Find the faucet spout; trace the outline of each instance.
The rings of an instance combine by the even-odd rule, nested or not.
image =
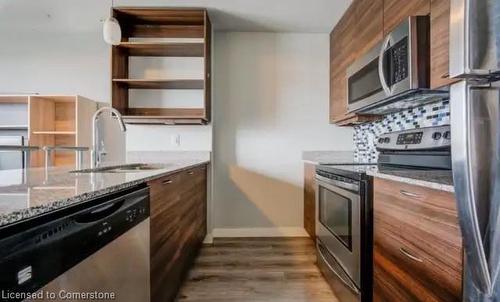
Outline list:
[[[100,116],[103,112],[108,111],[117,118],[121,131],[124,132],[126,131],[126,126],[122,116],[119,111],[114,108],[110,107],[102,107],[95,112],[92,118],[92,136],[93,134],[92,140],[91,163],[91,168],[95,168],[99,165],[102,160],[102,156],[105,153],[100,149],[99,140],[99,131],[98,127],[97,122]]]

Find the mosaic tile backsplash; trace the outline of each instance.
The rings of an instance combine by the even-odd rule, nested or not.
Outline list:
[[[375,143],[379,136],[386,133],[404,130],[421,128],[435,126],[448,125],[450,122],[450,117],[449,100],[446,100],[437,102],[399,112],[386,115],[382,120],[357,126],[354,127],[354,140],[355,148],[354,157],[355,161],[364,162],[377,162],[378,154],[375,147]]]

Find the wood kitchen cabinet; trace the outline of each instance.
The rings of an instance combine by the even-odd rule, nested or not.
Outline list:
[[[356,23],[355,27],[356,45],[356,58],[364,54],[372,48],[383,39],[383,27],[384,21],[383,17],[384,5],[384,0],[357,0],[355,7],[355,17]]]
[[[210,122],[211,116],[211,23],[206,9],[194,8],[113,7],[112,14],[118,21],[122,29],[122,40],[120,44],[112,46],[111,59],[111,80],[112,104],[123,116],[125,122],[133,124],[206,124]],[[197,77],[188,79],[184,77],[178,78],[169,77],[161,79],[149,77],[146,72],[143,79],[132,77],[134,64],[129,64],[133,57],[142,57],[199,58],[203,63],[203,76],[201,80]],[[140,105],[142,102],[129,92],[136,89],[147,90],[182,90],[201,91],[203,96],[199,105],[195,108],[166,106],[159,101],[156,108]]]
[[[351,5],[332,31],[330,35],[330,122],[340,125],[351,125],[376,119],[376,117],[369,115],[363,115],[351,114],[347,112],[347,83],[346,72],[348,68],[360,54],[374,45],[382,39],[382,15],[383,11],[382,0],[355,0]]]
[[[173,301],[186,273],[195,257],[203,241],[207,231],[206,227],[207,167],[203,165],[160,178],[150,182],[150,201],[151,223],[150,242],[151,264],[151,301]]]
[[[449,25],[450,18],[450,0],[431,0],[431,15],[430,19],[431,27],[431,47],[430,51],[431,55],[431,88],[439,88],[443,86],[449,85],[458,80],[449,78],[449,44],[450,24]]]
[[[342,126],[348,126],[379,119],[379,116],[360,115],[347,112],[347,85],[346,70],[352,63],[382,40],[384,36],[390,32],[409,16],[424,15],[430,15],[430,28],[431,32],[430,48],[430,88],[439,88],[451,84],[455,80],[450,80],[448,75],[449,63],[449,34],[450,0],[354,0],[341,19],[330,34],[330,122]]]
[[[462,296],[462,240],[458,223],[457,212],[454,195],[450,193],[376,178],[374,182],[374,301],[460,301]]]
[[[391,32],[395,28],[403,21],[410,16],[424,16],[430,14],[430,0],[384,0],[383,19],[383,28],[384,36]]]
[[[315,183],[316,165],[311,163],[305,163],[304,166],[304,227],[307,233],[315,240],[316,236],[315,228],[316,224],[316,187]]]

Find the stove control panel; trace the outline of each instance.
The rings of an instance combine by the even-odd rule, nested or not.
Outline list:
[[[378,151],[391,150],[397,151],[406,150],[431,150],[448,149],[451,145],[451,134],[449,125],[444,126],[430,127],[387,133],[380,136],[376,142],[376,147]]]

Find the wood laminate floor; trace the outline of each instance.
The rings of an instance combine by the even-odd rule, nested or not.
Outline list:
[[[316,258],[314,244],[310,238],[221,238],[215,240],[213,245],[207,245],[203,247],[178,295],[178,301],[232,301],[236,302],[253,301],[274,301],[278,302],[285,301],[295,302],[304,301],[339,302],[315,265]]]

